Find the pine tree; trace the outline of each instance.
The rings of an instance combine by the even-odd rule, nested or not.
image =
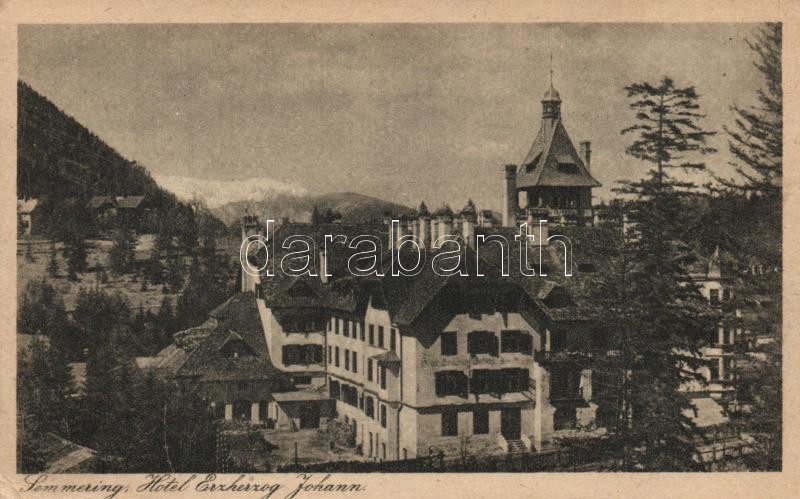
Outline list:
[[[782,185],[782,139],[783,135],[782,78],[781,54],[782,50],[782,27],[780,23],[769,23],[756,31],[753,40],[747,42],[756,55],[756,60],[753,64],[762,74],[765,80],[765,88],[758,91],[759,104],[748,109],[734,105],[732,109],[736,115],[734,126],[726,129],[729,137],[729,147],[736,160],[734,164],[736,171],[744,180],[743,184],[733,180],[716,177],[725,186],[743,190],[765,194],[780,201],[780,196]]]
[[[36,335],[27,350],[22,352],[18,358],[17,389],[18,413],[27,433],[35,435],[41,435],[47,432],[66,434],[69,429],[71,380],[71,374],[66,355],[43,335]]]
[[[86,242],[81,234],[76,233],[68,237],[65,241],[65,258],[67,259],[68,277],[70,280],[75,281],[78,279],[78,272],[82,272],[86,270],[87,266],[87,247]]]
[[[317,206],[318,205],[314,205],[311,216],[311,224],[316,225],[317,225],[321,223],[321,215]]]
[[[32,248],[32,243],[30,239],[29,239],[26,244],[25,257],[26,261],[30,262],[34,262],[36,261]]]
[[[712,313],[688,275],[689,252],[679,239],[685,214],[681,198],[695,187],[690,181],[676,179],[671,173],[677,169],[704,170],[704,163],[686,158],[689,153],[705,154],[714,151],[704,143],[712,133],[702,129],[697,95],[693,87],[679,88],[667,77],[660,84],[638,83],[626,87],[637,122],[621,133],[637,135],[626,152],[655,166],[643,180],[625,183],[617,190],[635,197],[627,212],[636,232],[635,237],[621,238],[597,289],[601,322],[612,341],[614,352],[595,367],[599,376],[613,380],[609,389],[616,403],[617,423],[611,445],[624,470],[680,470],[692,468],[696,430],[689,414],[693,409],[681,386],[698,379],[699,347],[714,325]]]
[[[780,272],[768,271],[762,274],[742,273],[734,291],[738,325],[745,335],[736,339],[740,347],[736,365],[736,400],[731,410],[753,435],[755,440],[749,459],[756,470],[780,471],[782,467],[782,386],[782,285]],[[768,340],[757,343],[757,338]],[[740,411],[744,406],[748,410]]]
[[[161,284],[163,280],[163,269],[160,254],[158,247],[155,244],[151,250],[146,269],[146,277],[152,284]]]
[[[83,347],[91,352],[106,342],[109,332],[118,327],[127,327],[130,323],[131,313],[128,301],[119,293],[110,295],[99,289],[87,290],[81,289],[78,294],[73,315],[75,325],[80,333]]]
[[[172,302],[169,296],[164,296],[162,300],[153,322],[153,326],[155,330],[158,341],[159,348],[162,348],[170,343],[172,339],[172,335],[177,331],[179,327],[173,309]]]
[[[48,275],[51,277],[58,277],[59,267],[56,252],[55,242],[51,242],[50,250],[49,261],[47,268]]]
[[[109,266],[114,274],[119,275],[130,272],[134,263],[136,243],[136,234],[130,227],[123,226],[114,230],[112,238],[113,240],[113,246],[109,253]]]
[[[72,216],[64,216],[61,224],[58,229],[64,243],[63,254],[67,261],[68,275],[70,280],[77,280],[79,272],[84,272],[87,268],[87,254],[88,250],[86,240],[91,229],[90,216],[82,209],[76,209],[69,214]]]

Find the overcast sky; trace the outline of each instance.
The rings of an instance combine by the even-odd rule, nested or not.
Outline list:
[[[634,81],[656,81],[667,74],[680,85],[695,85],[711,130],[732,122],[731,103],[752,104],[761,82],[745,40],[756,26],[723,24],[647,25],[486,25],[76,25],[20,26],[19,31],[19,75],[29,84],[130,159],[134,159],[155,173],[214,179],[261,177],[298,185],[315,192],[353,191],[416,206],[422,198],[434,207],[446,202],[459,209],[470,196],[482,207],[502,207],[502,165],[522,161],[539,127],[542,95],[549,81],[549,54],[553,54],[554,83],[562,98],[562,118],[574,143],[591,139],[593,149],[592,172],[605,186],[595,192],[597,198],[608,199],[615,180],[641,177],[644,165],[623,155],[629,137],[619,134],[632,120],[623,87]],[[721,151],[707,160],[717,171],[731,171],[724,133],[712,141]]]

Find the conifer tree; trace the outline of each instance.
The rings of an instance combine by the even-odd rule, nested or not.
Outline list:
[[[65,257],[67,260],[68,278],[73,281],[78,280],[78,272],[82,272],[86,270],[87,266],[87,248],[86,241],[80,233],[75,233],[65,238]]]
[[[36,261],[32,248],[32,243],[29,238],[26,244],[25,257],[26,261],[30,262],[34,262]]]
[[[690,415],[693,409],[682,387],[689,382],[698,380],[699,348],[714,326],[714,319],[707,304],[691,281],[687,268],[691,255],[680,240],[681,222],[685,216],[681,198],[695,187],[692,183],[671,173],[679,169],[703,170],[705,165],[694,156],[714,152],[704,142],[713,133],[702,129],[697,95],[693,87],[679,88],[667,77],[658,84],[638,83],[626,87],[637,121],[621,133],[636,135],[626,152],[654,166],[642,180],[624,183],[618,190],[634,197],[627,213],[636,233],[620,239],[616,253],[602,273],[601,284],[597,289],[601,321],[612,342],[615,353],[595,366],[599,376],[614,380],[608,388],[616,405],[617,423],[611,445],[624,470],[680,470],[692,468],[695,428]]]
[[[51,277],[58,277],[59,267],[56,253],[55,242],[51,242],[49,257],[49,262],[47,268],[48,275]]]
[[[126,226],[122,226],[113,231],[113,246],[109,253],[109,266],[114,274],[119,275],[130,272],[134,262],[136,243],[136,234],[132,229]]]
[[[782,26],[778,23],[768,23],[756,31],[752,40],[747,42],[757,57],[753,64],[764,77],[765,87],[758,91],[758,104],[749,108],[733,105],[732,109],[736,115],[734,126],[725,129],[729,137],[729,148],[735,159],[734,165],[738,174],[743,178],[744,182],[716,177],[727,187],[764,194],[774,198],[780,198],[782,183],[782,139],[783,135],[782,78],[781,54],[782,50]]]
[[[311,216],[311,224],[316,225],[321,223],[321,215],[317,205],[314,205]]]

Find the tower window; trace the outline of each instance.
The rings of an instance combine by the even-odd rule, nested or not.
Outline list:
[[[457,336],[455,332],[443,332],[441,335],[441,354],[450,356],[451,355],[457,355]]]

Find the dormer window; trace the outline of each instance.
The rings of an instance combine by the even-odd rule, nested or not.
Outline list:
[[[529,173],[533,171],[536,167],[541,157],[541,152],[534,157],[533,161],[532,161],[525,166],[526,172]]]
[[[576,163],[566,163],[558,162],[558,170],[563,173],[572,174],[576,174],[579,172]]]
[[[226,340],[219,348],[221,354],[227,358],[236,359],[243,357],[247,357],[255,355],[255,354],[251,347],[235,332],[231,332]]]

